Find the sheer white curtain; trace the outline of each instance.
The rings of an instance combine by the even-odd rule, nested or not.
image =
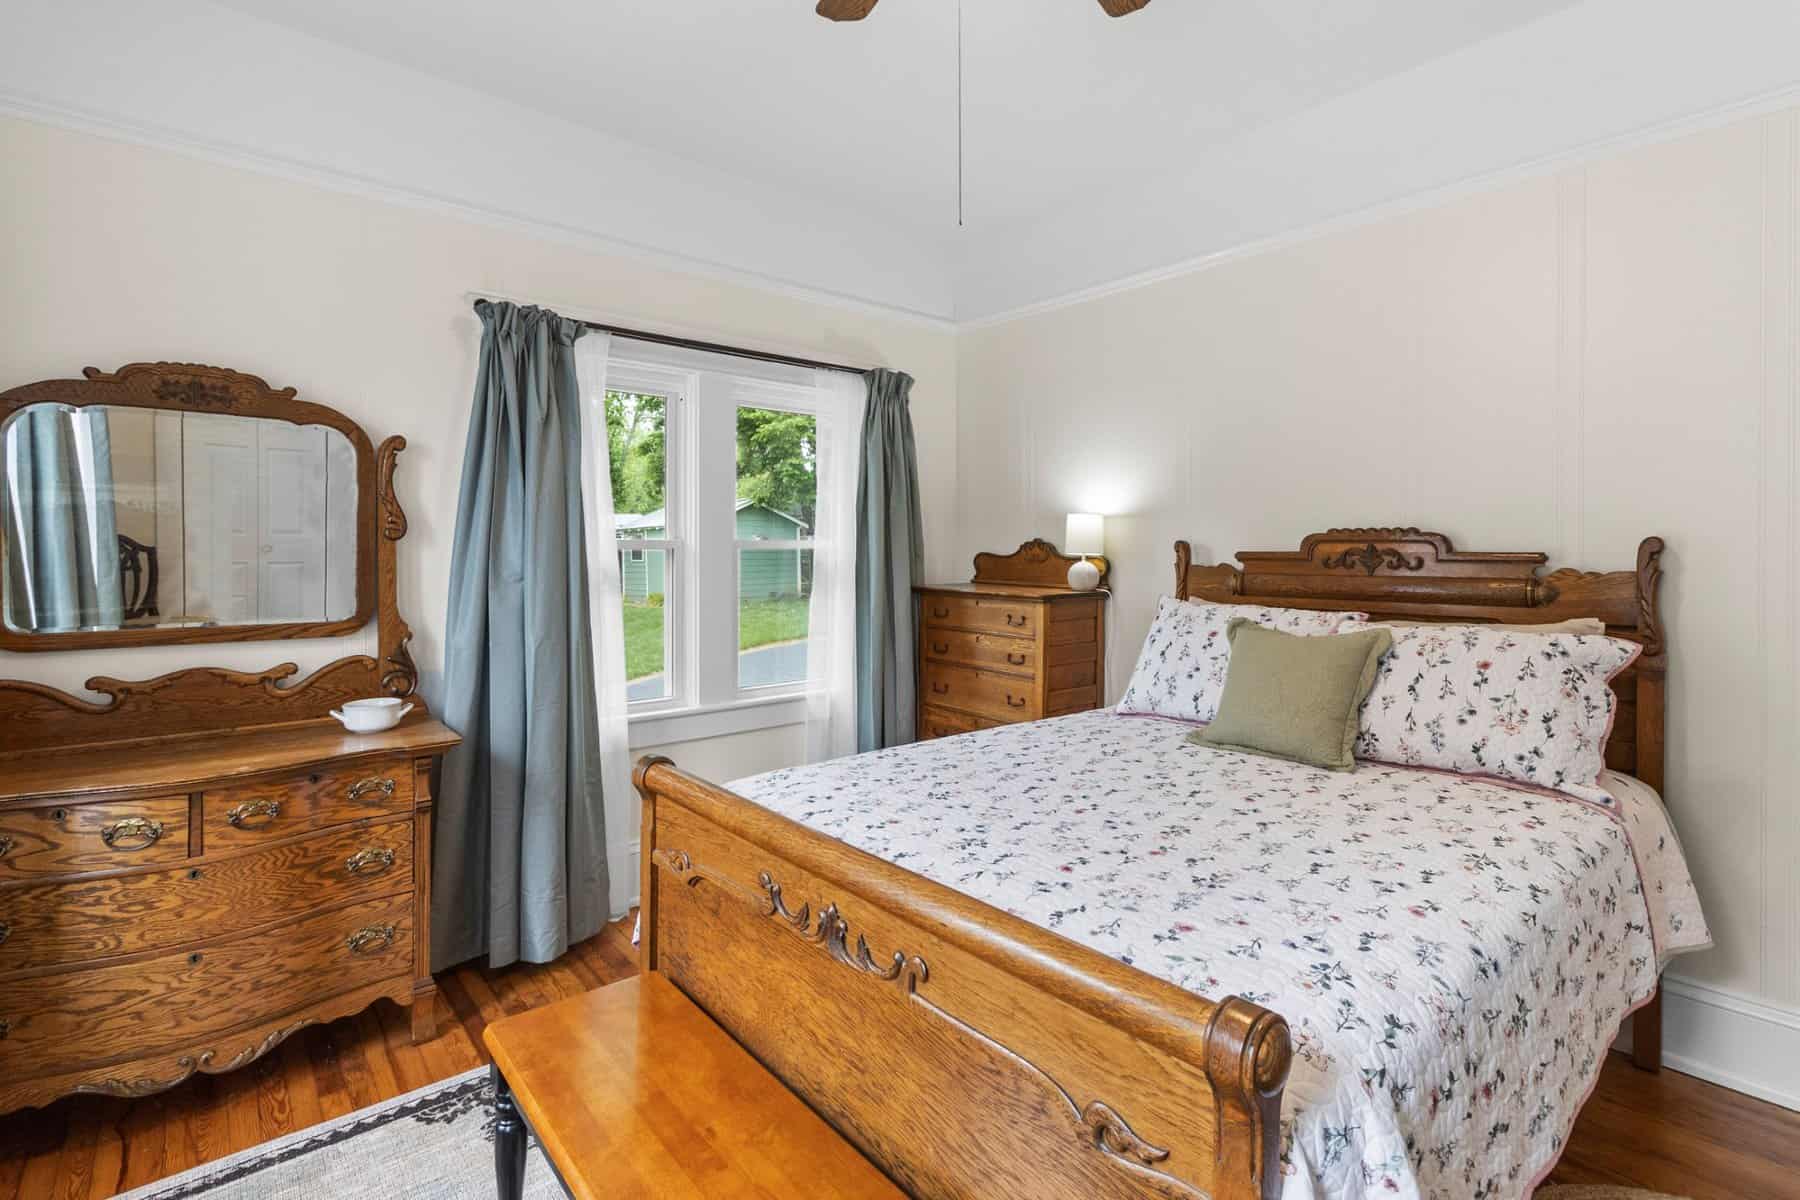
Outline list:
[[[575,342],[574,348],[582,406],[582,489],[588,565],[589,607],[593,651],[610,893],[607,901],[612,919],[624,916],[634,901],[639,885],[636,845],[640,821],[636,792],[632,785],[628,737],[621,578],[615,533],[605,404],[606,376],[612,335],[591,330]]]
[[[814,373],[818,401],[816,478],[817,496],[814,536],[813,587],[809,609],[806,757],[809,763],[850,754],[856,751],[855,516],[860,462],[859,443],[866,393],[864,377],[848,372],[820,369]]]

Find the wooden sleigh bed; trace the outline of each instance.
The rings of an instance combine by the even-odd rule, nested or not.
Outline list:
[[[1203,998],[785,818],[658,758],[643,759],[635,774],[643,800],[642,967],[665,975],[910,1194],[926,1198],[1014,1196],[1046,1200],[1157,1197],[1167,1200],[1268,1200],[1278,1194],[1279,1112],[1293,1050],[1283,1016],[1237,997]],[[1613,635],[1643,643],[1644,653],[1612,683],[1620,704],[1607,749],[1607,765],[1662,789],[1666,644],[1657,604],[1661,539],[1644,539],[1633,570],[1540,574],[1543,553],[1460,553],[1444,536],[1411,528],[1348,528],[1307,536],[1297,551],[1240,552],[1237,565],[1193,566],[1187,542],[1175,543],[1177,597],[1371,613],[1375,617],[1421,621],[1539,623],[1598,616]],[[1660,1002],[1634,1015],[1635,1060],[1654,1070],[1660,1057]]]

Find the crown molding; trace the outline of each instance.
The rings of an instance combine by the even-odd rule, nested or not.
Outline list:
[[[748,270],[704,258],[683,255],[496,208],[474,205],[425,190],[384,183],[352,172],[326,168],[225,143],[198,138],[161,126],[64,106],[0,90],[0,115],[116,141],[186,155],[221,165],[362,198],[414,208],[505,231],[518,233],[723,283],[742,286],[833,309],[896,320],[942,332],[955,332],[953,318],[816,287],[791,279]]]

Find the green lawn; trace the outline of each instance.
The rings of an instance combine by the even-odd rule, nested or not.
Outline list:
[[[739,646],[743,649],[800,639],[807,635],[808,607],[806,599],[749,601],[742,604],[739,617]],[[633,680],[660,673],[664,667],[664,608],[626,602],[623,609],[627,678]]]

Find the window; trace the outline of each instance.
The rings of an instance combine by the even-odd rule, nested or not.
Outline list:
[[[619,340],[608,366],[607,429],[623,594],[628,694],[634,718],[655,719],[659,734],[693,736],[663,721],[684,722],[729,711],[798,704],[807,679],[807,647],[817,501],[817,406],[811,372]]]
[[[816,418],[812,413],[740,404],[736,411],[737,488],[734,503],[737,561],[738,688],[766,688],[802,682],[807,678],[806,654],[812,571],[811,536],[816,506]]]
[[[609,374],[609,382],[621,385],[606,392],[606,424],[622,588],[627,691],[631,703],[669,702],[679,694],[671,679],[677,663],[668,606],[681,540],[668,500],[670,411],[679,395],[678,379],[659,377],[657,373],[623,369]]]

